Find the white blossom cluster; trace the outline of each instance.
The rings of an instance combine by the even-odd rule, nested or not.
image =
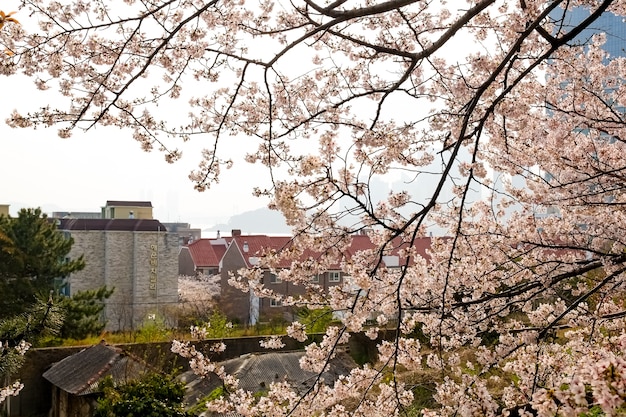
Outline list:
[[[23,384],[18,381],[15,381],[10,385],[0,388],[0,404],[5,401],[8,396],[17,396],[23,387]],[[32,345],[24,340],[23,340],[18,344],[12,348],[8,348],[7,343],[0,343],[0,356],[8,349],[14,350],[16,354],[21,356],[25,355]]]
[[[14,382],[13,384],[0,389],[0,404],[5,401],[7,397],[13,396],[17,396],[23,387],[23,384],[18,381],[19,382]]]

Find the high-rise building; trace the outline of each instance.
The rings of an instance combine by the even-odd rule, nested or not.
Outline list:
[[[573,46],[579,45],[582,46],[589,44],[592,40],[593,36],[597,34],[605,34],[606,41],[601,48],[609,54],[604,64],[606,64],[616,57],[626,57],[626,23],[622,17],[609,12],[605,12],[586,28],[569,43]],[[555,35],[560,37],[573,30],[592,14],[589,8],[582,7],[577,7],[570,10],[557,9],[550,15],[555,24]],[[558,207],[554,206],[543,206],[536,209],[535,214],[536,218],[542,218],[561,215]],[[546,180],[550,180],[551,174],[543,171],[543,175]]]
[[[606,35],[606,42],[602,48],[610,54],[609,59],[622,56],[626,56],[626,24],[623,17],[614,14],[606,11],[587,28],[580,33],[572,42],[573,45],[583,45],[588,43],[594,34],[603,33]],[[577,7],[570,11],[565,11],[561,9],[557,9],[551,16],[556,21],[558,33],[566,33],[570,31],[578,25],[585,19],[590,16],[590,10],[583,7]]]

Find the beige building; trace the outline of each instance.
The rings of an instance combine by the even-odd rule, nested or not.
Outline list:
[[[66,293],[73,296],[77,291],[94,289],[104,286],[116,288],[113,294],[107,301],[104,313],[107,324],[106,329],[110,331],[137,329],[151,320],[163,320],[165,324],[172,327],[177,324],[175,312],[178,300],[178,253],[179,249],[178,234],[167,232],[165,226],[157,220],[149,219],[58,219],[58,229],[75,239],[69,257],[84,255],[86,267],[66,278]]]
[[[0,216],[5,215],[5,216],[9,216],[9,205],[7,204],[0,204]]]
[[[120,201],[108,200],[102,210],[102,219],[128,219],[132,218],[137,219],[153,219],[153,208],[150,201]]]

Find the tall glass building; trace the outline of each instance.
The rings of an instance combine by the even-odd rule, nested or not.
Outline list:
[[[574,40],[570,42],[570,45],[585,45],[590,43],[594,34],[604,33],[606,37],[606,41],[602,48],[609,54],[607,61],[617,57],[626,57],[626,23],[624,18],[609,12],[605,12],[598,18],[587,28],[582,31]],[[559,37],[567,33],[577,26],[590,16],[591,12],[588,8],[578,7],[571,10],[556,9],[550,16],[553,20],[555,24],[555,35]],[[535,208],[535,218],[542,218],[556,216],[560,216],[560,209],[556,206],[543,206]],[[549,172],[542,171],[542,175],[544,179],[549,180],[551,176]]]
[[[606,42],[603,48],[613,57],[626,56],[626,23],[623,17],[615,15],[609,12],[605,12],[599,18],[594,21],[590,27],[580,33],[571,44],[585,44],[589,42],[594,34],[601,33],[606,33]],[[579,6],[571,11],[565,11],[561,9],[557,9],[551,16],[555,21],[561,33],[568,32],[574,27],[590,16],[590,10]]]

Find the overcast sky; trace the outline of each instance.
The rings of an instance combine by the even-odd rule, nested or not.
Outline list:
[[[99,127],[87,134],[77,130],[70,139],[59,139],[56,129],[12,129],[4,122],[14,108],[33,109],[33,105],[43,105],[54,98],[55,91],[38,92],[26,79],[4,78],[3,98],[13,97],[13,100],[0,100],[0,204],[9,204],[12,216],[22,207],[41,207],[45,211],[99,211],[107,200],[150,200],[154,207],[154,216],[163,222],[186,221],[197,227],[204,227],[227,220],[233,214],[265,206],[267,202],[251,196],[254,174],[249,164],[239,160],[234,169],[225,172],[221,183],[204,193],[196,192],[187,176],[197,163],[202,143],[198,141],[183,149],[183,158],[175,164],[167,164],[159,151],[148,153],[141,150],[139,144],[132,139],[130,131]]]
[[[203,228],[228,220],[232,215],[266,206],[268,202],[252,196],[252,190],[262,172],[260,167],[254,167],[240,159],[231,171],[223,171],[221,182],[203,193],[195,191],[188,175],[198,164],[201,149],[206,146],[197,138],[184,146],[182,159],[174,164],[166,164],[162,152],[147,153],[141,150],[139,143],[133,140],[131,131],[99,127],[87,133],[76,131],[70,139],[59,139],[56,127],[49,129],[12,129],[4,122],[15,108],[25,112],[55,102],[59,94],[52,89],[42,92],[37,90],[31,80],[21,76],[1,77],[2,93],[0,104],[0,204],[10,204],[10,213],[14,216],[21,207],[41,207],[45,212],[60,211],[98,211],[109,200],[148,200],[152,202],[155,218],[165,222],[181,221]],[[15,16],[27,30],[35,30],[36,23],[28,20],[28,11],[20,11]],[[232,142],[230,146],[242,155],[250,148],[241,139],[227,138]],[[19,0],[4,1],[0,9],[6,12],[18,10]]]
[[[157,151],[150,153],[143,152],[137,142],[133,140],[131,131],[99,127],[87,133],[76,131],[70,139],[58,138],[57,128],[32,130],[26,129],[11,129],[4,122],[15,107],[24,112],[58,101],[58,94],[53,88],[44,92],[37,91],[31,81],[20,76],[2,79],[3,92],[0,106],[0,204],[10,204],[10,212],[13,216],[22,207],[41,207],[45,212],[60,211],[99,211],[107,200],[150,200],[154,208],[154,217],[164,222],[189,222],[195,227],[206,228],[225,221],[233,215],[266,206],[268,202],[251,196],[254,185],[268,186],[259,182],[260,178],[267,180],[267,172],[261,167],[253,167],[242,159],[243,154],[257,146],[244,138],[227,137],[229,144],[221,144],[239,154],[232,169],[223,173],[220,183],[203,193],[196,192],[187,174],[197,166],[203,144],[201,138],[195,138],[182,148],[183,158],[172,165],[166,163],[161,153]],[[6,12],[17,9],[18,0],[8,0],[0,8]],[[26,11],[16,14],[26,28],[31,30]],[[410,106],[406,109],[413,116],[414,108]]]

